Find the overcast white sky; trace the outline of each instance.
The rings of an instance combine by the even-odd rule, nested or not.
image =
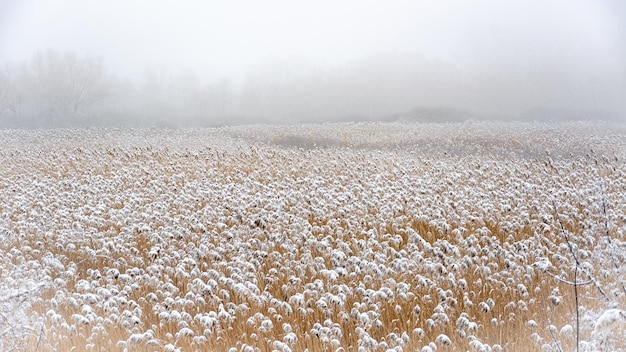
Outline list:
[[[230,1],[118,0],[99,1],[85,0],[0,0],[0,62],[25,60],[38,50],[49,48],[74,51],[80,54],[102,57],[109,69],[125,76],[140,76],[146,67],[166,68],[173,71],[190,68],[211,78],[239,75],[252,64],[272,58],[305,60],[318,64],[345,64],[368,55],[385,52],[420,52],[427,56],[461,61],[521,57],[531,51],[536,55],[557,55],[559,48],[566,47],[575,51],[593,50],[603,55],[624,57],[626,10],[625,2],[618,0],[458,0],[410,0],[402,1],[348,0],[344,1],[234,0]]]

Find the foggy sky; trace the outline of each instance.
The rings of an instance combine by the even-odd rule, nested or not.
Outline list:
[[[620,0],[515,0],[511,1],[483,0],[330,1],[249,0],[219,1],[115,0],[107,1],[67,0],[2,0],[0,4],[0,62],[26,60],[38,51],[50,48],[103,58],[107,69],[121,76],[139,80],[147,70],[193,70],[206,82],[229,77],[237,84],[267,62],[303,62],[316,67],[331,68],[352,67],[377,56],[396,55],[440,60],[454,66],[494,70],[511,66],[521,67],[527,62],[552,65],[560,70],[586,68],[580,76],[615,76],[614,72],[605,72],[607,67],[616,68],[615,86],[626,85],[626,6]]]

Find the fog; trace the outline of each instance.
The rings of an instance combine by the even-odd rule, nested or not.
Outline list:
[[[456,1],[286,1],[179,1],[117,0],[104,2],[71,0],[32,1],[5,0],[0,3],[0,127],[87,125],[217,125],[227,123],[369,120],[457,121],[470,119],[533,120],[626,120],[626,5],[618,0],[586,1],[582,0],[512,1],[480,0]]]

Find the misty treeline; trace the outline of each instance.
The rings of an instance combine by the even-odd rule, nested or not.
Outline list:
[[[622,118],[626,109],[626,64],[613,58],[588,55],[566,55],[550,58],[543,56],[499,60],[456,62],[429,58],[413,53],[397,53],[373,55],[345,65],[318,65],[302,60],[268,60],[249,68],[240,82],[225,78],[204,82],[191,70],[175,72],[146,70],[142,79],[133,81],[108,71],[102,59],[52,50],[37,53],[25,62],[3,64],[0,68],[0,127],[144,125],[211,125],[257,121],[276,122],[321,121],[353,119],[387,119],[448,120],[491,117],[526,119],[575,119]]]

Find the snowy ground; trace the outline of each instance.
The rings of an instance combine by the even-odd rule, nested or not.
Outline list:
[[[250,126],[214,129],[174,130],[0,130],[0,350],[146,350],[325,351],[531,350],[574,351],[578,324],[581,351],[625,350],[626,327],[626,126],[609,124],[470,123],[460,124],[361,124]],[[574,279],[578,283],[579,325],[575,316]]]

